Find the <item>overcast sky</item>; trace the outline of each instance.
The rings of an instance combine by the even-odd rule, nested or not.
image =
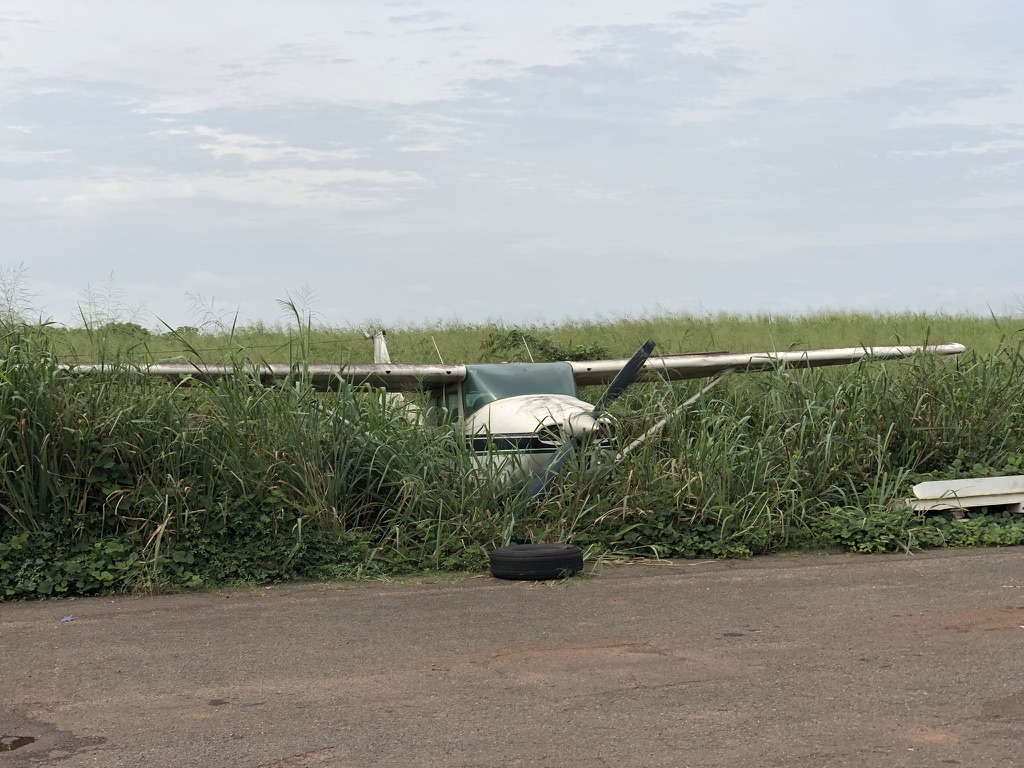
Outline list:
[[[462,2],[52,1],[0,1],[0,263],[8,276],[19,267],[33,307],[60,321],[77,325],[78,306],[110,295],[146,326],[200,324],[211,310],[274,323],[283,317],[277,300],[311,293],[321,321],[336,325],[501,321],[515,323],[668,313],[762,312],[793,314],[822,309],[1020,313],[1024,307],[1024,7],[1020,0],[688,2]]]

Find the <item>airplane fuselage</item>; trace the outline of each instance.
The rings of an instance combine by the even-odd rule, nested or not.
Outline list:
[[[414,422],[453,430],[470,444],[482,469],[496,467],[503,476],[532,477],[528,489],[535,496],[542,491],[580,445],[599,448],[590,457],[615,448],[613,429],[605,410],[633,381],[674,381],[714,377],[708,385],[616,454],[616,461],[630,454],[697,398],[731,373],[855,364],[865,360],[896,360],[919,354],[955,355],[965,351],[962,344],[952,343],[913,346],[857,347],[829,349],[651,356],[655,343],[649,340],[631,359],[538,363],[462,364],[391,364],[384,331],[374,334],[374,363],[342,365],[306,362],[297,364],[263,363],[254,364],[156,363],[129,368],[134,372],[164,378],[181,386],[244,375],[269,387],[283,381],[301,380],[317,391],[331,391],[343,386],[371,386],[388,390],[384,402],[405,408],[405,415]],[[98,363],[60,365],[61,370],[71,375],[93,375],[124,367]],[[596,405],[580,399],[578,386],[608,385]],[[405,399],[405,392],[427,392],[426,409]]]
[[[593,416],[593,405],[574,396],[549,394],[528,394],[497,399],[476,410],[465,419],[462,428],[481,465],[495,466],[496,459],[502,473],[514,476],[531,476],[541,471],[566,440],[584,444],[597,451],[614,450],[612,425],[607,418]]]
[[[497,467],[501,474],[511,476],[530,476],[543,469],[562,445],[569,440],[610,449],[612,445],[612,428],[608,419],[594,416],[594,406],[579,398],[572,367],[565,362],[534,364],[484,364],[467,366],[464,380],[433,391],[427,412],[435,423],[446,423],[465,434],[481,466]]]

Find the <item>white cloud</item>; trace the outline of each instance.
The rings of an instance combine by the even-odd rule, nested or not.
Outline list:
[[[331,281],[346,298],[336,312],[374,313],[385,280],[402,274],[404,300],[387,306],[411,320],[436,315],[440,297],[473,290],[463,276],[518,263],[526,276],[507,270],[494,293],[466,314],[581,313],[588,308],[691,307],[695,295],[709,308],[804,308],[810,296],[896,304],[912,294],[855,280],[858,259],[900,280],[961,259],[983,278],[1022,248],[1024,80],[1015,6],[984,0],[970,4],[939,0],[928,14],[918,5],[868,0],[858,4],[675,2],[658,0],[628,7],[619,1],[490,3],[432,0],[401,7],[345,1],[294,6],[270,2],[85,4],[9,2],[22,24],[1,24],[0,103],[7,125],[0,129],[0,237],[10,258],[45,268],[55,302],[68,298],[55,279],[116,271],[166,316],[172,289],[214,291],[226,301],[267,313],[282,282]],[[994,305],[1006,296],[1000,279],[978,279]],[[657,274],[657,287],[645,288],[630,270],[637,264]],[[808,276],[792,295],[779,272]],[[944,298],[975,307],[974,292]],[[249,284],[231,280],[236,270],[253,275]],[[537,282],[538,268],[561,278]]]
[[[40,163],[50,163],[69,159],[71,152],[65,149],[55,149],[51,150],[5,150],[0,155],[0,165],[6,164],[15,165],[28,165]]]
[[[946,148],[935,150],[928,149],[896,150],[890,153],[893,157],[903,156],[933,158],[942,158],[954,155],[980,155],[1003,154],[1024,150],[1024,139],[993,139],[986,141],[968,144],[955,144]]]
[[[316,150],[305,147],[289,146],[284,140],[271,137],[264,137],[228,132],[200,125],[188,130],[178,129],[167,133],[178,135],[191,135],[201,137],[206,140],[197,145],[218,160],[230,157],[237,158],[249,163],[265,163],[277,161],[287,161],[307,163],[322,163],[332,161],[346,161],[360,157],[361,153],[355,150]]]
[[[92,216],[107,210],[123,211],[174,200],[214,200],[280,209],[322,208],[344,210],[369,210],[386,208],[400,202],[408,191],[422,188],[427,182],[415,173],[350,169],[328,170],[300,168],[288,168],[242,172],[229,175],[199,174],[193,175],[152,173],[140,174],[137,168],[97,168],[90,177],[52,181],[9,181],[0,186],[0,202],[21,207],[39,207],[56,214],[55,205],[63,215]]]
[[[387,142],[396,147],[399,152],[440,152],[452,150],[472,142],[469,128],[465,121],[451,117],[422,111],[417,111],[412,114],[400,116],[396,122],[396,130],[387,136]]]

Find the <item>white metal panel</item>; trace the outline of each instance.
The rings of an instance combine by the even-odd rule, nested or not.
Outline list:
[[[1018,513],[1024,501],[1024,475],[983,478],[966,478],[953,480],[931,481],[916,484],[913,489],[914,499],[910,501],[915,510],[926,511],[967,509],[995,506],[1015,506]]]
[[[647,381],[661,379],[677,380],[708,377],[730,369],[740,372],[753,372],[784,367],[804,368],[857,363],[863,359],[878,360],[907,358],[917,354],[952,355],[965,351],[963,344],[949,343],[929,346],[885,346],[747,353],[721,353],[652,357],[647,360],[635,381]],[[627,361],[623,360],[572,362],[574,375],[579,385],[605,384],[610,382]]]
[[[366,384],[394,391],[428,390],[465,380],[467,368],[463,365],[378,363],[342,365],[315,363],[298,366],[283,364],[255,364],[238,366],[205,364],[168,363],[139,366],[130,370],[178,381],[190,380],[208,381],[242,374],[256,378],[265,383],[300,376],[308,377],[314,387],[321,390],[333,389],[342,380],[355,385]],[[720,353],[650,357],[638,374],[636,382],[663,379],[675,380],[709,377],[730,369],[742,372],[769,370],[780,367],[813,367],[856,363],[862,359],[880,360],[905,358],[918,354],[953,355],[965,351],[962,344],[950,343],[930,346],[890,346],[747,353]],[[615,360],[571,362],[573,375],[578,385],[609,384],[629,360]],[[112,369],[96,364],[62,366],[72,374],[88,374]]]

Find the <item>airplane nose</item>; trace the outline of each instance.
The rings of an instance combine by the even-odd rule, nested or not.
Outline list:
[[[590,412],[581,412],[571,416],[567,421],[567,427],[565,430],[568,436],[574,439],[581,439],[589,436],[594,433],[600,423]]]
[[[542,424],[537,428],[537,438],[543,444],[555,447],[560,446],[565,440],[562,430],[558,424]]]
[[[599,423],[589,412],[580,411],[565,418],[553,419],[547,419],[540,424],[537,429],[537,435],[542,442],[555,446],[563,444],[568,440],[581,440],[590,436],[596,431]]]

